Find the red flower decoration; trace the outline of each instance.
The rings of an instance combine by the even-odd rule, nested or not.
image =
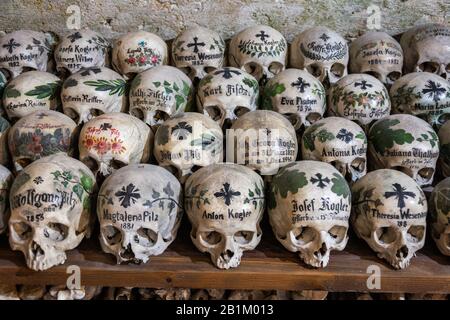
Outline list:
[[[154,64],[158,63],[159,59],[159,57],[155,55],[154,54],[151,58],[152,63]]]
[[[130,57],[128,60],[128,63],[133,64],[137,61],[136,60],[134,57]]]

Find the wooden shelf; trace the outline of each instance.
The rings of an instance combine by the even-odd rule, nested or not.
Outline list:
[[[219,270],[212,265],[208,255],[198,252],[189,239],[187,225],[180,229],[178,238],[163,255],[151,259],[146,265],[116,265],[113,256],[102,252],[97,239],[85,240],[77,249],[70,252],[65,265],[55,267],[44,272],[35,272],[26,268],[22,253],[11,251],[5,238],[0,241],[0,284],[45,284],[50,285],[65,284],[68,276],[66,269],[68,265],[78,265],[81,269],[81,285],[144,287],[156,288],[169,287],[242,289],[266,289],[295,290],[316,289],[334,292],[355,291],[362,292],[371,291],[375,292],[440,293],[450,293],[450,258],[441,255],[429,239],[426,247],[421,250],[406,270],[394,270],[380,259],[360,240],[353,235],[344,252],[333,252],[329,266],[323,269],[308,268],[295,254],[287,251],[277,243],[270,230],[265,230],[262,241],[255,251],[245,252],[240,266],[232,270]],[[381,271],[381,290],[368,290],[366,283],[368,276],[367,269],[369,265],[378,265]]]

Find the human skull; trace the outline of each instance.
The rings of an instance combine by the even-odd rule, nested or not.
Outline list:
[[[160,255],[175,240],[183,211],[182,204],[182,189],[180,184],[172,174],[160,167],[148,164],[132,164],[116,171],[104,181],[100,190],[97,202],[97,212],[101,230],[99,238],[103,251],[116,256],[118,264],[123,262],[146,263],[150,256]]]
[[[202,114],[192,112],[188,112],[181,115],[176,116],[164,122],[158,129],[155,135],[154,151],[154,155],[160,166],[170,171],[183,183],[190,175],[201,167],[216,163],[223,161],[223,135],[222,130],[216,122]]]
[[[276,30],[268,26],[259,25],[250,27],[240,32],[231,39],[229,47],[229,59],[230,66],[241,68],[256,78],[261,84],[265,84],[266,81],[285,69],[288,49],[286,40],[282,34]]]
[[[425,120],[433,126],[438,127],[446,122],[450,117],[450,83],[438,76],[434,74],[426,72],[414,72],[404,76],[395,81],[390,90],[390,93],[393,113],[406,113],[415,115]]]
[[[21,30],[12,32],[0,37],[0,71],[4,72],[7,77],[14,78],[23,72],[31,70],[47,71],[48,63],[49,65],[53,52],[53,48],[56,40],[53,35],[54,34],[27,30]]]
[[[439,140],[437,135],[431,126],[423,120],[414,116],[405,114],[391,115],[374,123],[369,132],[368,136],[369,144],[368,148],[369,152],[369,162],[373,165],[374,169],[392,169],[402,171],[411,177],[421,186],[426,186],[432,184],[437,162],[439,155]]]
[[[21,171],[14,181],[10,193],[10,199],[11,217],[9,221],[9,241],[12,249],[22,251],[25,257],[28,267],[36,271],[48,269],[53,266],[64,263],[66,259],[66,251],[76,248],[90,228],[90,216],[91,198],[96,186],[93,174],[83,163],[66,155],[58,154],[39,159],[31,164]]]
[[[171,117],[189,110],[192,100],[193,88],[191,80],[181,71],[174,67],[170,66],[158,66],[137,75],[132,82],[130,92],[130,114],[142,120],[154,129],[163,122]]]
[[[115,70],[127,78],[130,79],[136,74],[159,65],[163,65],[168,64],[168,51],[166,43],[157,35],[144,31],[138,31],[136,32],[131,32],[121,36],[115,41],[112,51],[112,64]]]
[[[10,159],[8,144],[7,139],[8,141],[8,136],[10,129],[10,125],[8,121],[4,118],[0,116],[0,165],[4,165],[5,166],[9,165]]]
[[[324,88],[320,81],[306,71],[295,69],[286,69],[268,81],[264,89],[264,94],[262,104],[262,109],[273,110],[282,114],[289,119],[297,131],[308,127],[323,117],[326,109],[326,96]]]
[[[8,222],[9,218],[9,194],[10,188],[14,178],[12,174],[7,168],[0,164],[0,234],[4,233],[7,227]]]
[[[403,64],[403,50],[399,43],[391,36],[384,32],[371,31],[373,32],[368,32],[354,40],[350,46],[350,60],[349,69],[351,73],[366,73],[375,77],[385,85],[389,87],[396,80],[401,77]]]
[[[238,118],[232,126],[231,130],[227,130],[226,144],[227,152],[227,162],[232,162],[245,165],[250,168],[257,171],[262,175],[273,175],[277,172],[279,168],[295,161],[298,151],[296,133],[294,128],[290,122],[282,115],[273,111],[265,110],[258,110],[249,112]]]
[[[439,165],[441,172],[441,174],[445,177],[450,177],[450,121],[447,121],[439,130],[438,134],[440,145],[440,150]]]
[[[115,112],[125,112],[128,100],[126,95],[127,85],[126,81],[121,75],[110,69],[102,67],[101,68],[93,67],[95,68],[84,69],[72,75],[64,81],[61,96],[64,113],[74,120],[78,124],[84,123],[101,114]]]
[[[343,117],[355,121],[359,124],[367,131],[372,123],[377,120],[385,117],[389,115],[391,110],[391,105],[388,92],[383,84],[378,80],[372,76],[365,74],[349,74],[341,79],[330,89],[329,98],[329,111],[331,115]]]
[[[58,153],[63,153],[71,157],[74,150],[76,134],[76,124],[68,117],[62,113],[50,110],[45,110],[41,111],[36,111],[22,118],[15,123],[10,130],[8,137],[8,143],[14,166],[15,171],[18,172],[22,170],[31,163],[37,159]]]
[[[87,29],[76,31],[62,38],[55,49],[54,57],[55,57],[57,71],[64,75],[76,73],[82,69],[104,67],[108,61],[108,51],[111,43],[98,33]]]
[[[224,67],[224,68],[213,71],[206,76],[200,81],[196,97],[198,110],[218,122],[221,127],[229,128],[236,119],[246,113],[257,109],[259,92],[259,86],[258,82],[253,76],[242,70],[231,67]]]
[[[60,100],[61,80],[53,74],[41,71],[29,71],[18,76],[8,83],[4,91],[3,102],[3,106],[7,114],[9,119],[14,120],[39,110],[53,110],[60,106]]]
[[[450,82],[450,26],[443,24],[426,24],[412,28],[403,34],[400,40],[400,43],[405,53],[405,71],[409,73],[414,71],[419,72],[421,71],[435,73]]]
[[[216,32],[199,26],[195,26],[185,30],[174,39],[172,47],[172,59],[176,67],[180,69],[187,74],[192,81],[197,80],[201,80],[206,74],[223,66],[224,62],[225,43],[221,36]]]
[[[297,35],[293,41],[291,46],[290,63],[292,67],[305,70],[315,77],[327,87],[334,83],[347,74],[347,68],[349,57],[349,52],[346,40],[339,34],[325,27],[319,26],[308,29]]]
[[[432,192],[429,205],[430,207],[430,220],[431,228],[430,228],[432,237],[441,253],[450,257],[450,178],[446,178],[435,186]]]
[[[79,158],[83,163],[89,167],[96,176],[100,174],[105,177],[120,168],[126,165],[131,164],[146,163],[149,159],[151,154],[153,143],[153,134],[149,127],[142,121],[130,115],[124,113],[116,112],[101,115],[91,120],[84,125],[81,130],[78,145],[80,153]]]
[[[346,179],[350,183],[354,182],[366,174],[367,168],[367,160],[366,156],[367,148],[367,142],[366,135],[361,127],[348,119],[336,117],[329,117],[318,121],[307,129],[303,134],[301,147],[302,151],[302,158],[305,160],[313,160],[326,162],[332,164]]]
[[[246,167],[228,163],[210,165],[199,170],[189,177],[186,183],[184,198],[186,212],[192,225],[191,238],[196,247],[202,252],[208,252],[214,265],[222,270],[239,266],[244,251],[253,249],[259,244],[262,233],[259,224],[262,218],[265,206],[264,199],[264,182],[258,174]]]
[[[352,193],[353,199],[351,220],[354,230],[359,238],[364,239],[380,258],[387,260],[395,269],[402,269],[406,268],[417,251],[423,247],[425,241],[427,206],[426,197],[417,183],[409,176],[399,171],[387,169],[383,169],[370,172],[352,186]]]
[[[351,206],[351,194],[349,186],[342,175],[331,165],[323,162],[315,161],[299,161],[284,167],[273,177],[267,197],[270,223],[277,240],[288,250],[292,252],[299,252],[300,257],[305,263],[314,267],[327,267],[330,257],[330,251],[335,250],[342,251],[346,246],[348,239],[348,231]]]

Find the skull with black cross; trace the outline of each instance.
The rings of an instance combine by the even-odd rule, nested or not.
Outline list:
[[[450,178],[446,178],[437,184],[434,188],[431,195],[429,203],[430,211],[430,219],[429,219],[431,235],[441,253],[450,257]]]

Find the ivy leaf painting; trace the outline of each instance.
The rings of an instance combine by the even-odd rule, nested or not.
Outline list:
[[[83,188],[87,193],[91,193],[92,192],[94,183],[93,184],[93,179],[88,175],[82,171],[81,172],[82,174],[80,180],[81,185]]]
[[[139,74],[138,73],[132,81],[131,84],[131,90],[135,90],[141,83],[141,75]]]
[[[25,95],[30,96],[36,96],[37,99],[43,99],[48,98],[51,100],[58,96],[59,90],[60,90],[61,82],[59,81],[55,81],[57,82],[49,83],[42,85],[36,86],[34,89],[29,91],[25,93]]]
[[[72,191],[77,195],[81,202],[83,194],[84,191],[81,185],[77,184],[76,184],[72,187]]]
[[[4,95],[8,98],[16,98],[20,96],[21,95],[20,91],[14,88],[14,86],[9,86],[11,87],[6,87],[6,89],[4,91]]]
[[[308,183],[304,172],[300,172],[296,170],[288,170],[284,168],[274,177],[271,186],[268,197],[268,207],[273,210],[276,206],[276,193],[279,193],[282,198],[286,198],[289,191],[294,194],[301,188],[307,185]]]
[[[258,92],[259,90],[259,86],[258,82],[254,79],[249,78],[245,78],[241,81],[250,88],[254,90],[254,92]]]
[[[180,107],[185,101],[185,97],[182,96],[182,95],[176,94],[178,95],[175,95],[176,106],[176,110],[178,110]]]
[[[182,81],[183,85],[182,91],[184,96],[187,97],[190,95],[191,91],[191,87],[186,81]]]
[[[306,130],[303,136],[303,141],[305,148],[311,151],[315,151],[315,147],[314,140],[317,138],[322,143],[328,140],[332,140],[336,138],[335,137],[334,134],[326,130],[325,128],[319,129],[320,128],[326,124],[322,123],[316,123]]]
[[[101,80],[85,81],[84,84],[86,85],[95,87],[96,92],[97,91],[109,91],[109,95],[113,95],[116,94],[119,96],[125,95],[123,94],[126,93],[127,88],[127,84],[125,80],[121,79],[117,79],[115,80]]]
[[[373,144],[375,149],[381,154],[385,154],[385,150],[392,148],[394,145],[394,143],[401,145],[406,143],[410,144],[414,141],[414,137],[403,129],[391,129],[391,127],[396,125],[401,122],[397,119],[383,119],[373,125],[371,129],[369,134],[369,138]]]
[[[279,94],[283,93],[286,89],[283,83],[271,83],[269,80],[269,83],[265,86],[263,94],[262,107],[263,110],[271,110],[273,109],[272,102],[272,97],[274,97]]]
[[[175,196],[174,195],[174,192],[171,187],[170,184],[170,182],[168,182],[166,186],[166,187],[163,188],[164,193],[168,196],[171,197]]]
[[[356,139],[359,139],[364,141],[364,143],[367,143],[367,138],[364,132],[360,131],[362,132],[360,132],[357,134],[355,136]]]
[[[334,173],[333,174],[333,178],[331,179],[332,183],[331,191],[337,195],[346,198],[350,196],[350,189],[347,182],[346,181],[340,174]]]
[[[157,199],[160,198],[160,193],[156,191],[153,189],[152,196],[153,199]]]

